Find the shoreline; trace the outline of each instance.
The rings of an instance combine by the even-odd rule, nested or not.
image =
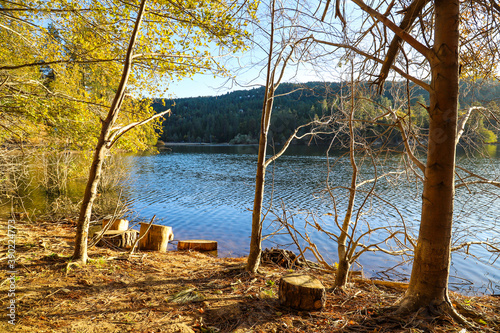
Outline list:
[[[165,143],[162,145],[157,145],[157,147],[161,147],[166,146],[166,147],[171,146],[258,146],[258,144],[240,144],[220,143],[193,143],[173,142],[168,142],[170,143]]]

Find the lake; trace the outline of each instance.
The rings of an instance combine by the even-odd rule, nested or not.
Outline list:
[[[148,221],[156,214],[157,223],[172,226],[176,239],[211,239],[219,242],[218,256],[243,256],[248,254],[251,229],[251,210],[253,204],[257,146],[179,146],[175,145],[169,151],[154,155],[132,155],[126,157],[130,175],[123,194],[136,220]],[[274,212],[267,215],[263,234],[274,232],[277,226],[273,221],[285,211],[289,222],[293,222],[296,228],[303,231],[305,221],[318,223],[333,234],[338,234],[333,217],[336,211],[341,217],[347,203],[345,189],[332,189],[336,203],[324,192],[328,170],[324,147],[293,146],[273,166],[268,167],[265,204],[268,208],[272,198]],[[359,233],[380,226],[400,230],[402,216],[409,231],[416,239],[421,207],[421,183],[408,181],[404,175],[397,180],[380,180],[374,190],[377,196],[366,199],[362,192],[357,196],[356,207],[364,203],[359,222]],[[484,240],[500,242],[500,221],[499,188],[473,187],[457,189],[455,204],[455,242]],[[500,260],[478,245],[470,247],[470,254],[455,252],[452,256],[450,288],[466,294],[479,293],[500,294]],[[389,256],[380,252],[366,252],[357,260],[367,277],[405,281],[409,276],[411,266],[400,261],[405,258]],[[463,154],[457,158],[460,163],[473,171],[500,180],[500,154],[495,146],[488,146],[489,158],[475,158],[471,161]],[[342,152],[330,153],[330,162],[337,161],[330,169],[330,186],[350,186],[350,165]],[[327,236],[307,226],[308,234],[318,247],[326,261],[332,264],[336,262],[336,244]],[[282,231],[264,242],[264,247],[287,247],[297,253],[289,235]],[[397,154],[385,159],[377,169],[378,174],[394,170],[402,160]],[[375,170],[371,165],[361,163],[360,180],[369,179]],[[367,244],[383,241],[385,232],[375,232],[363,242]]]

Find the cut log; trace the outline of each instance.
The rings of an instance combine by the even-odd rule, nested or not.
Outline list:
[[[127,249],[131,248],[138,237],[139,232],[136,230],[128,230],[124,231],[118,230],[107,230],[103,235],[103,236],[97,245],[104,246],[108,246],[112,245],[113,246]]]
[[[173,239],[174,236],[171,227],[159,225],[152,224],[147,234],[143,238],[142,236],[145,234],[149,227],[149,223],[141,223],[140,229],[140,233],[139,237],[141,237],[139,244],[139,248],[143,250],[153,250],[157,251],[166,252],[167,251],[168,241]]]
[[[216,251],[217,249],[217,241],[203,240],[182,240],[184,241],[179,241],[177,247],[178,250],[186,250],[207,251]]]
[[[115,219],[111,226],[107,229],[110,230],[115,230],[126,231],[129,227],[129,221],[124,219]],[[106,226],[108,224],[113,220],[109,219],[104,219],[102,222],[102,228],[104,229]]]
[[[279,298],[280,304],[289,307],[299,310],[314,311],[320,310],[325,306],[326,298],[326,292],[324,287],[321,282],[317,279],[308,275],[297,273],[292,273],[282,277],[280,280],[279,289]]]

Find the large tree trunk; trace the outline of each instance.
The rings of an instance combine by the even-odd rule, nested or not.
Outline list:
[[[101,175],[103,162],[108,149],[107,145],[111,143],[110,140],[111,129],[117,118],[125,95],[125,90],[131,70],[133,58],[133,51],[146,5],[146,0],[142,0],[128,47],[122,75],[118,88],[107,116],[103,121],[99,139],[95,149],[92,165],[91,166],[77,225],[77,230],[75,240],[75,248],[73,256],[73,260],[86,264],[88,258],[87,254],[88,232],[91,216],[93,204],[97,193],[97,188]]]
[[[459,79],[459,16],[460,12],[458,0],[436,0],[435,5],[435,39],[434,50],[435,58],[431,60],[432,72],[430,102],[430,123],[427,161],[422,201],[421,223],[409,287],[400,305],[400,312],[413,311],[422,307],[430,307],[447,312],[453,311],[448,296],[448,280],[451,254],[450,250],[452,229],[454,192],[455,154],[456,147],[455,142],[457,118]]]

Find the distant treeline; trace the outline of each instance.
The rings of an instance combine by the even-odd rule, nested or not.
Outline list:
[[[259,136],[261,115],[264,96],[264,87],[247,90],[231,92],[221,96],[186,98],[171,100],[154,100],[153,107],[157,112],[171,108],[172,114],[163,123],[163,132],[160,139],[166,142],[236,143],[256,143]],[[310,82],[301,85],[293,84],[282,84],[278,90],[273,109],[270,138],[276,143],[282,143],[291,135],[296,127],[328,114],[338,112],[339,96],[349,94],[349,87],[346,83],[330,82]],[[364,103],[362,117],[374,117],[382,112],[381,107],[397,107],[397,100],[406,99],[408,91],[405,83],[387,83],[382,94],[369,94],[374,88],[367,84],[359,84],[357,91],[367,91],[366,96],[376,96],[370,98],[374,103]],[[500,84],[496,81],[478,86],[464,83],[459,100],[460,108],[464,109],[472,105],[481,105],[497,109],[495,99],[500,97]],[[428,115],[423,106],[428,104],[429,96],[427,91],[414,86],[410,91],[412,120],[424,130],[428,125]],[[488,129],[488,122],[476,120],[476,125],[479,129],[476,141],[496,141],[497,132]],[[400,140],[397,133],[391,132],[392,140]],[[364,130],[370,132],[379,132],[376,128],[368,127]]]

